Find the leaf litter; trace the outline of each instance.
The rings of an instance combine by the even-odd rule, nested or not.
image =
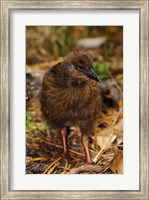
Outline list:
[[[26,107],[27,111],[26,118],[26,173],[29,174],[100,174],[123,174],[123,94],[122,53],[121,36],[119,35],[116,41],[115,41],[113,36],[117,33],[118,29],[113,27],[108,29],[110,35],[107,39],[109,43],[108,51],[111,51],[108,62],[104,57],[102,53],[104,48],[100,49],[101,53],[99,54],[98,49],[88,49],[94,60],[94,68],[97,73],[102,73],[103,81],[101,85],[101,92],[103,99],[102,109],[100,113],[100,117],[94,133],[90,139],[89,147],[93,163],[90,165],[85,164],[85,157],[83,148],[81,142],[81,134],[78,127],[71,127],[68,137],[68,144],[70,147],[70,154],[73,160],[69,161],[63,157],[63,147],[61,137],[61,135],[54,130],[50,130],[43,118],[42,115],[39,101],[43,76],[46,70],[59,62],[63,61],[64,57],[60,56],[52,57],[51,60],[44,59],[44,57],[48,58],[48,51],[43,49],[37,53],[38,45],[32,49],[30,49],[31,54],[27,54],[29,62],[26,68]],[[78,37],[78,30],[74,30],[74,35],[71,37]],[[37,37],[42,33],[42,28],[36,36]],[[33,34],[28,32],[27,38],[28,37]],[[29,45],[32,46],[32,38]],[[44,32],[46,37],[48,32]],[[116,44],[117,40],[120,45]],[[35,60],[31,59],[35,56]],[[40,43],[45,41],[39,41]]]
[[[61,174],[83,173],[90,174],[106,173],[110,174],[115,173],[124,173],[122,168],[123,164],[123,118],[123,109],[120,107],[115,108],[111,107],[107,104],[100,113],[100,117],[94,134],[90,140],[90,150],[93,162],[93,165],[86,165],[84,159],[85,159],[84,154],[83,148],[81,142],[81,135],[80,131],[78,127],[72,127],[70,132],[68,136],[68,140],[70,148],[70,154],[73,160],[69,163],[66,159],[63,158],[63,148],[60,135],[59,133],[55,132],[52,134],[53,130],[49,130],[48,126],[42,117],[39,101],[39,95],[27,106],[27,131],[26,135],[28,150],[26,155],[27,157],[26,163],[27,167],[26,166],[27,173]]]

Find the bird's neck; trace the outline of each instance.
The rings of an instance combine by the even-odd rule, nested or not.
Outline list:
[[[68,87],[84,87],[87,83],[87,78],[85,77],[70,77],[69,79],[68,77],[67,83]]]
[[[59,87],[65,88],[69,88],[84,87],[87,83],[87,78],[85,77],[74,77],[67,75],[67,76],[63,74],[60,75],[60,76],[54,79],[54,84]]]

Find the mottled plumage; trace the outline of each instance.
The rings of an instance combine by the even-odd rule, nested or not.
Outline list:
[[[93,133],[94,128],[97,118],[98,120],[101,101],[99,86],[100,81],[93,71],[92,66],[92,60],[90,56],[86,53],[81,51],[82,52],[73,52],[67,57],[65,61],[59,63],[48,70],[44,77],[43,81],[41,101],[41,105],[42,111],[50,126],[57,129],[62,132],[63,141],[64,143],[66,133],[63,134],[68,126],[79,126],[83,136],[88,141],[87,135]],[[68,151],[64,147],[64,153],[68,154]],[[91,162],[89,157],[86,162]]]

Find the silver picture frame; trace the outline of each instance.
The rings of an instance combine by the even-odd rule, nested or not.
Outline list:
[[[1,140],[0,138],[1,146],[1,173],[0,171],[1,179],[1,199],[5,200],[9,199],[56,199],[54,200],[67,199],[111,199],[115,200],[118,199],[137,199],[142,200],[149,199],[148,193],[149,189],[149,175],[148,171],[149,161],[148,157],[149,153],[149,63],[149,18],[149,0],[94,0],[82,1],[84,0],[62,1],[58,0],[54,1],[44,0],[46,1],[40,1],[32,0],[28,1],[22,0],[0,0],[1,10],[1,54],[1,76],[0,80],[1,84],[1,99],[0,103],[1,111],[1,121],[0,132]],[[10,182],[10,149],[9,145],[10,141],[10,100],[11,102],[10,93],[10,61],[10,14],[11,10],[36,9],[81,9],[96,9],[104,10],[108,9],[123,10],[139,10],[139,15],[140,19],[139,23],[140,31],[139,37],[140,51],[140,78],[139,82],[140,86],[139,108],[140,112],[139,120],[140,140],[140,187],[138,191],[76,191],[12,191],[9,186]]]

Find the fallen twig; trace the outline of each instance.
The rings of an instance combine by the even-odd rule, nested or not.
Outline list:
[[[105,166],[94,165],[90,164],[91,165],[87,164],[84,164],[86,165],[83,165],[77,168],[72,168],[69,173],[70,174],[79,174],[81,172],[86,172],[84,171],[88,172],[86,171],[90,172],[101,173],[108,167],[107,165]]]
[[[26,160],[26,164],[31,163],[29,162],[40,161],[46,161],[50,158],[44,157],[36,157],[38,158],[33,158]]]
[[[58,162],[58,161],[62,159],[61,157],[59,158],[53,162],[47,167],[43,173],[44,174],[45,174],[50,170],[48,169],[52,169],[50,168]]]
[[[43,142],[50,145],[58,148],[63,149],[63,146],[56,144],[53,143],[45,140],[41,138],[40,142]],[[71,153],[79,156],[84,157],[84,154],[81,153],[71,149],[69,149],[70,155]],[[38,140],[39,142],[39,137]]]
[[[60,162],[57,162],[47,173],[47,174],[51,174],[56,167],[60,165]]]

